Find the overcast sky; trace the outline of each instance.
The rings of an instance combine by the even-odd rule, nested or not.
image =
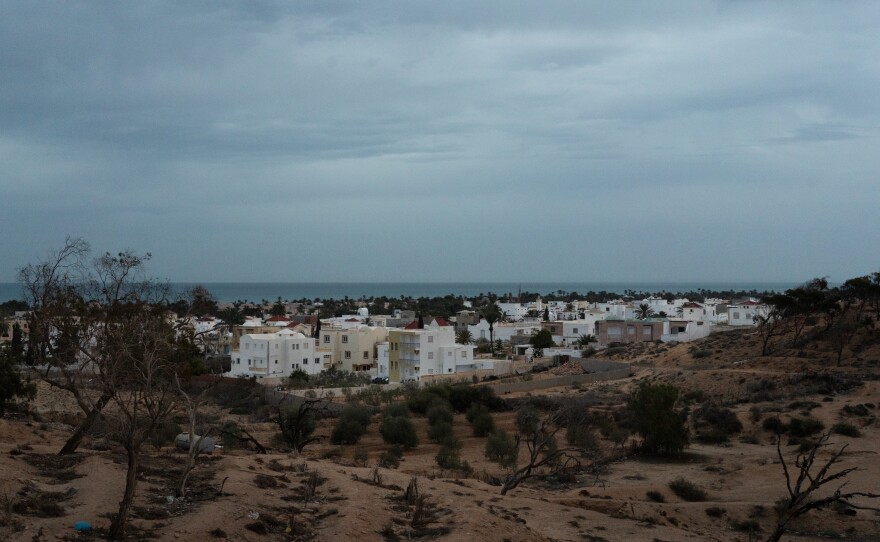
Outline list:
[[[151,274],[177,281],[798,281],[825,274],[835,281],[880,270],[880,2],[524,2],[504,1],[298,2],[44,2],[0,0],[0,281],[15,281],[15,268],[39,258],[70,235],[88,239],[97,250],[152,252]]]

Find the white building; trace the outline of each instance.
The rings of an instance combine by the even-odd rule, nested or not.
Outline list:
[[[230,374],[234,376],[253,376],[257,377],[276,376],[288,376],[295,370],[300,369],[311,375],[318,374],[325,368],[323,358],[316,350],[314,340],[300,333],[287,329],[283,329],[275,333],[246,334],[240,338],[239,349],[231,354],[232,361]]]
[[[393,382],[418,381],[423,377],[454,374],[460,372],[470,372],[483,367],[483,362],[475,363],[473,355],[475,346],[455,344],[454,328],[447,325],[420,329],[411,326],[407,328],[389,330],[388,367],[389,379]]]
[[[728,324],[732,326],[752,326],[756,325],[754,320],[756,316],[760,316],[765,317],[769,312],[769,306],[760,303],[754,300],[749,300],[736,304],[732,304],[727,307],[728,320]]]

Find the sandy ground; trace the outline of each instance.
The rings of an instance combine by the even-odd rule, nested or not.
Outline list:
[[[679,459],[660,459],[621,455],[595,475],[585,475],[566,487],[550,487],[540,482],[529,482],[502,497],[488,479],[502,475],[498,467],[482,458],[485,439],[473,437],[463,415],[456,415],[455,432],[462,444],[461,457],[473,466],[475,475],[467,478],[439,470],[433,459],[439,447],[428,442],[426,420],[415,417],[421,445],[406,453],[398,470],[354,465],[354,447],[339,447],[340,457],[321,459],[337,449],[325,442],[309,447],[302,456],[285,453],[258,455],[244,449],[226,450],[198,463],[189,500],[170,500],[172,482],[183,456],[169,449],[150,449],[141,472],[130,540],[396,540],[417,539],[517,541],[749,541],[750,534],[736,528],[751,520],[762,529],[750,539],[763,540],[775,524],[774,504],[786,491],[773,435],[760,426],[766,416],[815,418],[827,427],[844,420],[860,428],[862,437],[833,436],[831,449],[847,446],[841,467],[859,467],[847,480],[846,490],[880,491],[880,431],[875,413],[880,412],[880,346],[865,344],[838,369],[823,345],[801,351],[783,351],[772,357],[757,356],[755,337],[739,332],[728,336],[711,337],[698,347],[713,352],[693,357],[694,345],[646,347],[627,358],[637,371],[634,379],[540,392],[544,395],[598,394],[610,403],[621,400],[640,378],[672,383],[684,390],[700,390],[710,397],[728,403],[746,428],[726,445],[692,444]],[[39,413],[36,421],[10,415],[0,421],[0,540],[99,540],[100,529],[106,529],[123,490],[125,464],[119,450],[94,449],[90,440],[69,464],[59,464],[53,455],[71,432],[75,405],[62,393],[42,387],[32,410]],[[860,541],[880,540],[880,515],[872,511],[839,509],[813,512],[796,522],[784,540],[815,541],[836,537]],[[55,492],[64,515],[43,518],[41,513],[21,509],[26,492]],[[863,384],[844,393],[817,389],[810,374],[850,374]],[[708,492],[705,502],[684,502],[668,488],[669,482],[682,476]],[[378,416],[359,445],[369,452],[368,466],[387,448],[378,433]],[[424,498],[420,515],[402,496],[414,477]],[[91,536],[76,536],[72,527],[76,520],[87,520],[99,531]],[[267,443],[274,430],[270,424],[249,424],[255,435]],[[867,416],[843,415],[843,406],[874,405]],[[497,425],[512,431],[513,413],[497,414]],[[782,446],[786,459],[793,463],[797,446]],[[660,492],[665,502],[657,502],[646,495],[650,491]],[[317,433],[327,436],[331,428],[329,420]],[[605,451],[613,451],[614,444],[602,440]]]

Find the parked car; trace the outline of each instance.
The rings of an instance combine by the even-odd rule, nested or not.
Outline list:
[[[389,378],[387,377],[380,377],[376,376],[378,377],[373,378],[371,382],[374,384],[388,384],[389,382]]]

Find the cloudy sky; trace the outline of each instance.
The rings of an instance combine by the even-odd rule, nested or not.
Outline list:
[[[880,269],[880,2],[518,2],[512,1],[118,2],[0,1],[0,281],[15,281],[15,269],[58,247],[67,235],[85,237],[97,249],[150,251],[152,274],[179,281],[647,281],[797,281],[825,275],[836,281]]]

